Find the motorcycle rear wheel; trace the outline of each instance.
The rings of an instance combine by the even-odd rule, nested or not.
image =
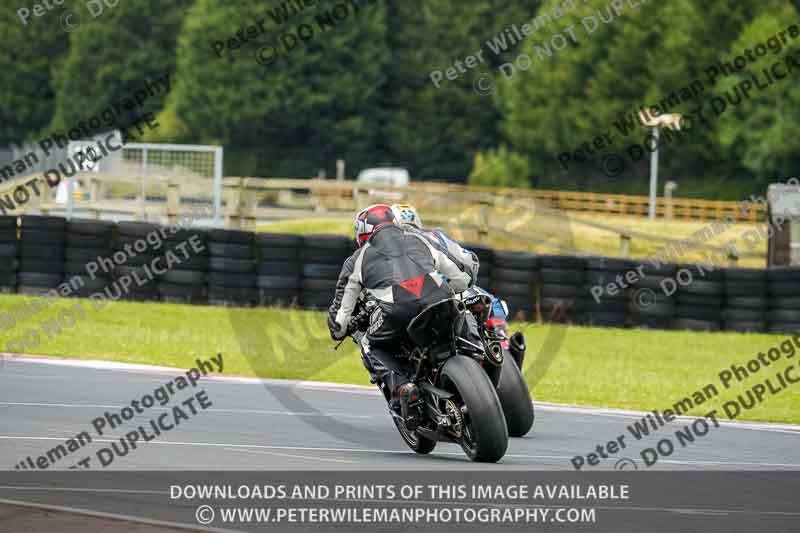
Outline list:
[[[464,424],[461,446],[468,457],[475,462],[497,462],[504,456],[508,445],[508,431],[503,411],[495,389],[485,372],[475,360],[464,356],[456,356],[447,361],[442,370],[442,387],[458,396],[457,403],[463,406]]]
[[[419,434],[417,431],[410,431],[405,427],[404,423],[397,418],[392,417],[395,424],[401,436],[407,445],[418,454],[427,454],[433,451],[436,446],[437,442]]]

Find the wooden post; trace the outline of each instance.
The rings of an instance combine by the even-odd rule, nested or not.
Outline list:
[[[339,158],[336,163],[336,177],[337,181],[341,182],[345,180],[345,160]]]
[[[224,227],[236,229],[238,224],[239,196],[239,191],[237,185],[228,185],[223,187],[224,206],[223,210],[224,220]]]
[[[232,205],[231,221],[232,227],[236,229],[244,229],[244,218],[242,210],[242,195],[244,178],[238,178],[236,185],[231,190],[231,207]]]
[[[620,256],[624,258],[630,257],[631,241],[631,236],[627,234],[623,233],[620,236]]]
[[[142,170],[140,186],[140,221],[147,221],[146,204],[146,184],[148,169],[148,149],[143,147],[142,154]]]
[[[254,231],[256,228],[256,211],[258,203],[257,193],[256,189],[249,187],[249,183],[247,178],[242,178],[240,186],[240,190],[241,212],[243,227]]]
[[[491,203],[485,199],[480,201],[479,221],[478,236],[480,243],[488,243],[489,239],[489,232],[490,228],[489,223],[489,208]]]
[[[90,175],[87,178],[88,200],[88,207],[90,214],[90,216],[96,220],[99,220],[100,216],[100,210],[98,207],[98,203],[100,199],[101,181]]]
[[[310,202],[313,212],[322,212],[326,209],[324,209],[322,193],[319,186],[314,182],[317,180],[311,180],[312,185],[310,188]]]
[[[89,198],[90,210],[93,216],[97,221],[100,217],[100,211],[97,206],[101,199],[102,181],[90,176],[88,180]]]
[[[729,248],[727,253],[727,257],[729,262],[729,266],[732,267],[736,267],[737,264],[739,259],[738,255],[736,255],[735,251],[731,248]]]
[[[180,189],[180,179],[178,179],[171,177],[168,182],[167,187],[167,217],[170,224],[176,224],[180,216],[180,202],[181,198]]]
[[[676,188],[677,190],[677,183],[671,180],[666,182],[664,187],[665,209],[665,217],[670,220],[674,219],[674,206],[673,193]]]

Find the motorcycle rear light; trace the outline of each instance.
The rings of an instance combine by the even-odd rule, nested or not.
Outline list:
[[[497,326],[506,325],[506,320],[502,318],[498,318],[494,317],[496,318],[491,318],[486,321],[486,327],[491,328],[493,328]]]

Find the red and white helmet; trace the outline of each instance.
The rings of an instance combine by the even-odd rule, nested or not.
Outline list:
[[[356,238],[359,248],[365,243],[378,227],[387,224],[395,224],[395,216],[390,206],[385,204],[377,204],[366,208],[356,214],[354,227]]]

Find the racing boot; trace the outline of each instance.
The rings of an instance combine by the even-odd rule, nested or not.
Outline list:
[[[509,350],[519,369],[522,370],[525,356],[526,347],[524,335],[520,332],[515,332],[511,337],[509,341]]]

